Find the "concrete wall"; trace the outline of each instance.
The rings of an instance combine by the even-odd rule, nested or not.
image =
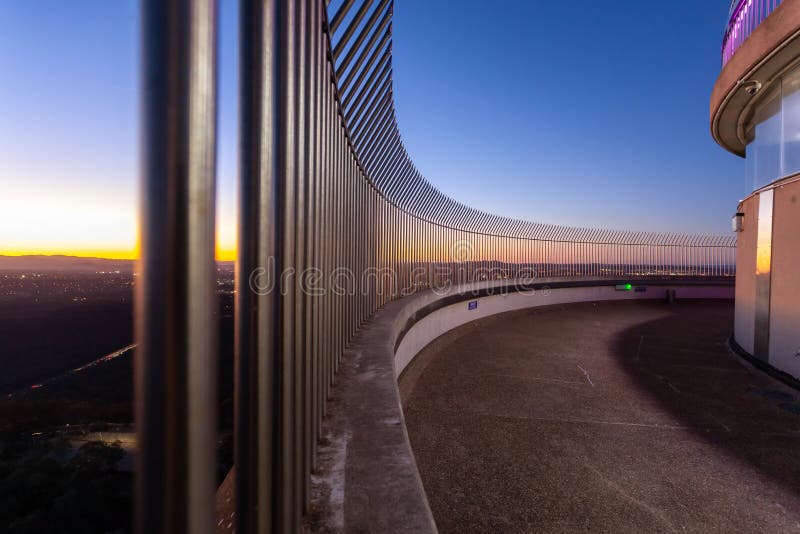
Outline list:
[[[800,180],[791,178],[778,183],[773,190],[774,200],[772,223],[772,253],[769,301],[769,345],[767,361],[773,367],[800,380]],[[760,194],[754,194],[741,203],[739,210],[745,213],[744,231],[739,234],[737,250],[736,303],[734,336],[738,344],[751,355],[755,354],[754,342],[756,318],[756,273],[757,227]]]
[[[618,291],[613,287],[606,286],[594,287],[578,287],[494,295],[462,301],[437,310],[416,322],[402,339],[395,353],[395,370],[397,377],[421,350],[438,337],[450,330],[469,322],[499,313],[549,305],[596,301],[665,299],[667,289],[674,289],[678,299],[732,299],[734,295],[734,288],[727,286],[662,286],[661,285],[635,285],[640,291]],[[477,307],[471,309],[470,303],[476,303]]]
[[[771,365],[795,377],[800,379],[800,180],[786,185],[776,187],[774,191],[772,254],[769,361]]]

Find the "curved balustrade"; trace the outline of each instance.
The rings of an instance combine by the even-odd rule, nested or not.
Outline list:
[[[781,4],[782,0],[732,0],[729,12],[729,18],[722,44],[722,66],[726,64],[742,44],[763,21]]]
[[[367,179],[390,202],[402,210],[423,220],[457,230],[497,236],[550,241],[581,242],[637,245],[708,246],[733,246],[736,240],[731,236],[698,236],[566,227],[508,218],[480,211],[453,200],[436,189],[416,168],[404,147],[396,121],[392,90],[391,47],[391,19],[393,0],[353,2],[341,0],[329,3],[328,10],[331,21],[329,35],[332,43],[335,78],[339,89],[342,114],[354,154]]]
[[[733,277],[736,239],[732,236],[683,235],[564,227],[511,219],[476,210],[447,197],[420,174],[404,148],[396,123],[392,90],[391,0],[242,1],[240,24],[240,150],[238,256],[236,272],[235,501],[237,532],[298,532],[309,504],[310,476],[316,464],[320,430],[341,358],[362,324],[387,302],[422,290],[493,279],[532,279],[542,277]],[[211,413],[204,420],[193,407],[201,398],[206,407],[216,397],[207,354],[196,362],[196,336],[209,343],[213,303],[200,294],[190,301],[185,297],[206,278],[202,268],[191,284],[174,286],[182,266],[212,265],[206,249],[186,255],[210,237],[194,227],[207,219],[196,199],[213,200],[213,137],[196,135],[194,118],[213,116],[215,59],[208,52],[216,31],[216,19],[199,28],[188,22],[209,0],[147,0],[144,30],[146,86],[157,88],[145,93],[145,210],[137,316],[141,369],[136,375],[141,439],[154,461],[141,463],[138,490],[140,531],[173,531],[182,520],[195,532],[208,532],[209,513],[205,494],[209,467],[198,460],[158,454],[159,448],[189,447],[214,435],[215,423]],[[177,167],[176,182],[164,185],[165,170],[147,159]],[[186,107],[186,115],[162,113],[173,100]],[[203,60],[196,70],[180,70],[180,62]],[[160,76],[170,69],[181,71],[187,79]],[[173,401],[168,412],[151,398]],[[169,324],[183,325],[177,332],[164,327]],[[202,318],[202,330],[190,327]]]

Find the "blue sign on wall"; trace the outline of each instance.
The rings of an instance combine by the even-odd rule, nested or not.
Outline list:
[[[478,301],[477,300],[475,301],[470,301],[468,304],[468,310],[473,310],[477,309],[478,305]]]

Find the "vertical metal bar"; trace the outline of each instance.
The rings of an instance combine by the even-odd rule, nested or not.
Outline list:
[[[322,10],[325,4],[318,0],[313,0],[313,13],[314,19],[312,23],[314,90],[313,102],[314,110],[313,140],[314,148],[313,193],[314,198],[313,217],[312,264],[318,274],[321,267],[320,238],[321,230],[320,222],[322,214],[320,194],[321,190],[321,170],[323,123],[322,113],[323,83],[323,56]],[[320,378],[321,360],[321,335],[320,320],[321,298],[318,291],[321,288],[317,287],[311,301],[312,383],[312,395],[311,470],[317,470],[317,445],[320,437],[321,417],[321,382]]]
[[[329,203],[330,199],[329,182],[331,163],[331,137],[330,133],[331,123],[330,88],[330,65],[326,57],[321,57],[320,81],[322,85],[321,114],[322,121],[321,130],[321,146],[322,150],[320,172],[320,225],[319,248],[322,277],[322,287],[319,313],[320,319],[320,368],[319,372],[320,388],[320,409],[318,424],[321,428],[322,420],[327,412],[327,400],[328,390],[327,373],[330,348],[329,314],[328,309],[330,296],[329,247],[328,233],[330,228],[329,219]],[[322,11],[322,27],[326,22],[325,7],[323,2]],[[323,33],[323,42],[321,46],[323,50],[327,50],[327,37]]]
[[[333,185],[335,158],[334,132],[335,114],[333,100],[332,65],[326,59],[324,76],[326,91],[325,103],[326,107],[326,150],[325,189],[324,197],[325,201],[325,255],[326,291],[325,314],[326,330],[324,338],[326,343],[326,348],[324,378],[324,397],[329,398],[331,382],[331,360],[334,348],[333,343],[334,337],[333,333],[332,306],[333,299],[332,286],[333,254],[332,240],[333,230]]]
[[[321,278],[320,300],[318,313],[319,319],[319,332],[318,336],[320,345],[319,352],[319,408],[317,424],[321,432],[322,420],[326,414],[327,394],[326,374],[330,335],[328,330],[329,318],[327,308],[330,291],[330,280],[328,266],[328,244],[327,233],[329,228],[328,217],[328,202],[330,197],[328,189],[328,179],[330,172],[330,137],[329,133],[330,121],[329,93],[330,83],[330,73],[329,64],[323,51],[327,50],[327,38],[324,31],[320,48],[320,82],[321,86],[320,113],[321,122],[320,127],[320,166],[319,203],[320,207],[318,244]],[[322,1],[321,26],[323,30],[326,23],[326,4]]]
[[[294,311],[291,321],[291,333],[294,337],[293,356],[293,430],[294,438],[292,454],[292,477],[293,481],[292,512],[293,518],[298,518],[302,515],[304,486],[303,467],[305,459],[304,447],[305,443],[303,418],[304,408],[304,342],[303,329],[304,301],[299,280],[304,266],[303,261],[305,230],[305,201],[306,159],[307,152],[306,141],[306,108],[307,73],[306,62],[307,34],[306,30],[307,0],[295,1],[296,16],[294,25],[296,54],[295,67],[296,84],[295,126],[294,146],[296,167],[294,205],[294,217],[290,222],[294,227],[294,241],[293,254],[295,273],[289,290],[294,292]]]
[[[249,0],[241,2],[240,19],[240,148],[238,254],[236,269],[235,337],[235,414],[234,443],[236,515],[236,531],[244,533],[271,531],[272,506],[275,493],[273,464],[276,434],[275,395],[279,388],[275,371],[276,358],[279,353],[275,292],[265,290],[257,292],[250,287],[251,276],[260,269],[272,283],[276,283],[275,244],[277,226],[284,223],[276,218],[277,186],[276,131],[277,95],[276,57],[275,4],[264,0]]]
[[[336,247],[336,259],[335,268],[347,267],[343,264],[344,256],[344,245],[346,241],[343,236],[346,226],[346,221],[343,215],[345,207],[343,200],[345,196],[346,164],[343,128],[339,118],[336,125],[337,155],[336,200],[336,231],[334,235]],[[339,294],[336,299],[336,332],[337,340],[332,373],[332,380],[338,368],[341,354],[344,348],[344,306],[345,302],[344,295]]]
[[[142,129],[143,137],[140,220],[141,240],[140,277],[136,287],[135,318],[137,348],[135,363],[135,412],[138,452],[135,492],[135,531],[142,533],[213,533],[217,422],[217,334],[215,289],[215,175],[217,43],[217,6],[214,0],[145,0],[142,5]]]
[[[278,160],[277,205],[276,273],[280,284],[277,307],[279,344],[277,367],[277,448],[273,462],[277,469],[277,487],[273,518],[276,532],[293,532],[298,530],[295,509],[295,486],[294,469],[295,447],[295,345],[294,328],[295,296],[292,278],[286,279],[294,267],[296,243],[294,226],[296,203],[297,165],[296,156],[297,128],[297,3],[291,0],[279,0],[276,24],[278,35],[277,59],[279,84],[278,107],[278,133],[277,156]]]
[[[299,150],[303,164],[303,171],[300,178],[300,191],[298,197],[298,231],[301,238],[298,242],[298,261],[297,294],[300,303],[295,327],[298,332],[299,347],[298,354],[301,372],[300,386],[301,408],[299,412],[300,458],[298,473],[301,488],[300,509],[303,514],[308,511],[310,504],[310,490],[311,452],[313,448],[311,438],[312,401],[310,309],[309,294],[304,285],[304,279],[310,266],[313,229],[312,191],[311,187],[313,171],[313,90],[313,48],[315,32],[313,26],[314,11],[313,6],[315,0],[304,0],[301,4],[302,17],[300,21],[302,49],[301,61],[302,101],[300,112],[300,124],[303,128]]]
[[[332,201],[331,188],[334,156],[333,137],[333,130],[334,114],[332,100],[332,68],[330,62],[325,59],[323,72],[324,96],[324,113],[325,123],[324,127],[325,135],[325,164],[323,172],[323,184],[322,194],[324,218],[322,251],[324,260],[323,266],[325,289],[322,311],[324,324],[322,339],[325,345],[324,349],[322,367],[322,390],[321,394],[323,398],[322,412],[323,416],[327,414],[327,406],[326,401],[329,395],[332,346],[333,335],[332,331],[331,308],[332,292],[331,283],[332,259],[331,236],[332,229],[331,214],[331,205]]]

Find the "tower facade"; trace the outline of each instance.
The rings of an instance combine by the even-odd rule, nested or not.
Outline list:
[[[745,159],[746,196],[738,205],[733,221],[734,231],[738,231],[735,329],[734,338],[740,349],[755,360],[796,380],[800,378],[800,0],[733,0],[722,46],[722,69],[712,92],[710,110],[711,131],[714,138],[723,148]]]

